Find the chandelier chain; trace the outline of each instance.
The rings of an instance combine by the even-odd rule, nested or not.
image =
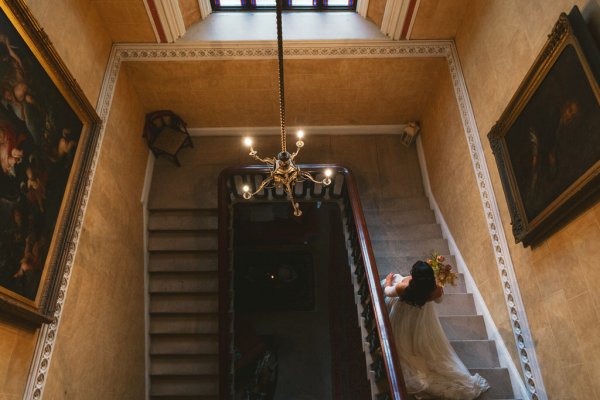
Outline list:
[[[294,192],[297,183],[308,181],[325,186],[329,186],[332,182],[331,176],[333,172],[329,169],[325,170],[325,178],[321,180],[316,180],[309,172],[301,171],[297,165],[295,160],[300,150],[305,145],[302,139],[304,134],[302,131],[298,131],[298,140],[296,143],[296,150],[291,154],[287,152],[286,143],[285,108],[284,79],[283,48],[282,29],[282,0],[276,0],[277,44],[279,91],[280,123],[281,133],[281,152],[273,158],[263,158],[259,156],[257,151],[252,147],[252,139],[249,137],[245,138],[244,143],[250,150],[249,155],[255,159],[270,166],[270,175],[263,180],[256,190],[252,190],[250,184],[243,185],[243,198],[248,200],[260,192],[268,188],[273,188],[277,190],[283,189],[292,205],[294,215],[298,217],[302,215],[296,196]]]
[[[276,0],[277,33],[278,53],[278,66],[279,88],[279,106],[281,137],[281,144],[282,152],[286,152],[286,138],[285,115],[285,107],[284,84],[283,55],[282,30],[282,0]]]

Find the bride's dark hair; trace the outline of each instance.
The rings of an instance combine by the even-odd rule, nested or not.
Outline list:
[[[430,297],[432,293],[436,288],[436,282],[433,270],[430,265],[422,261],[418,261],[412,266],[411,273],[412,278],[400,298],[402,301],[414,306],[422,307]]]

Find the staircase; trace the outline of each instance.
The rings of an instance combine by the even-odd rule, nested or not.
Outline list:
[[[148,227],[149,273],[150,399],[187,399],[218,400],[218,279],[217,275],[218,253],[218,217],[216,209],[174,209],[156,208],[150,210]]]
[[[444,256],[452,266],[456,266],[456,261],[449,251],[447,243],[425,196],[395,199],[376,208],[366,208],[364,212],[381,279],[391,272],[409,275],[412,264],[419,259],[427,259],[435,251]],[[494,341],[489,340],[483,318],[477,313],[472,293],[467,293],[463,274],[460,275],[456,286],[446,286],[443,302],[435,305],[443,328],[454,349],[465,365],[473,373],[478,373],[489,381],[491,389],[479,398],[483,399],[515,399],[508,370],[500,367],[497,350]]]
[[[225,165],[214,165],[210,162],[237,163],[237,153],[226,162],[222,153],[227,146],[210,146],[210,141],[204,138],[206,146],[196,146],[182,156],[182,167],[178,168],[163,160],[157,160],[151,191],[148,232],[149,270],[150,399],[215,399],[219,398],[217,239],[217,176]],[[374,196],[375,187],[361,186],[364,210],[380,276],[395,272],[407,275],[414,261],[427,257],[434,249],[445,255],[452,265],[456,265],[428,203],[423,191],[413,149],[405,150],[399,143],[394,149],[393,163],[399,163],[405,171],[418,171],[392,191],[381,189],[381,196]],[[494,342],[489,341],[482,315],[477,315],[472,295],[465,290],[464,276],[460,276],[457,287],[447,287],[444,300],[437,308],[444,331],[466,366],[485,377],[492,387],[481,399],[515,399],[507,369],[500,368]],[[393,179],[384,175],[391,169],[361,161],[365,171],[379,170],[383,181],[389,182]],[[205,159],[206,154],[218,154],[218,159]],[[387,201],[379,200],[386,195],[394,198]],[[209,164],[200,166],[200,160]],[[363,177],[363,183],[372,181]]]

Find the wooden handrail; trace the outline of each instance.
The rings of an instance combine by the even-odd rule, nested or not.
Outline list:
[[[341,174],[344,178],[342,194],[347,205],[349,205],[358,243],[358,249],[354,249],[364,265],[364,273],[374,314],[374,321],[377,331],[384,365],[389,385],[389,398],[395,400],[404,400],[408,399],[404,380],[395,344],[373,251],[363,211],[355,178],[348,168],[329,164],[298,165],[302,170],[315,171],[330,168],[335,172],[334,176]],[[232,391],[230,378],[233,366],[232,353],[233,336],[231,314],[231,281],[232,275],[230,253],[231,249],[230,224],[230,209],[233,188],[228,185],[234,176],[268,175],[270,169],[264,166],[238,166],[224,169],[219,176],[219,313],[219,317],[220,397],[224,399]],[[308,189],[304,188],[301,197],[305,197]],[[333,193],[332,187],[329,192]]]

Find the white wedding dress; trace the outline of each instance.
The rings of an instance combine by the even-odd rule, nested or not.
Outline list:
[[[437,399],[470,400],[477,398],[481,393],[489,389],[489,385],[485,379],[478,374],[472,376],[454,351],[444,333],[435,310],[433,302],[428,302],[422,307],[413,306],[401,301],[398,297],[386,297],[386,301],[398,356],[399,356],[408,393],[420,399]],[[393,282],[394,286],[405,278],[396,273]],[[384,279],[382,286],[386,285]]]

